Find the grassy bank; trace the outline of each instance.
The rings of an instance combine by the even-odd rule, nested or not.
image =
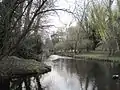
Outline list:
[[[113,62],[120,62],[120,56],[114,56],[116,55],[112,56],[110,56],[109,57],[108,52],[102,51],[93,51],[84,53],[79,54],[69,53],[62,54],[64,53],[60,54],[63,56],[67,56],[72,57],[78,60],[82,60],[80,59],[85,60],[93,60],[97,61],[95,60],[100,61]]]

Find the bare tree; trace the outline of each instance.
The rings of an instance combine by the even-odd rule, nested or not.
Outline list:
[[[13,0],[15,1],[9,0],[3,0],[0,5],[3,7],[0,11],[3,12],[0,16],[1,23],[0,25],[2,30],[1,31],[1,39],[0,54],[1,58],[7,55],[13,55],[16,51],[17,48],[20,44],[26,37],[27,36],[31,34],[31,32],[37,32],[38,34],[38,30],[43,29],[46,27],[48,28],[50,25],[45,24],[47,23],[45,19],[46,19],[46,17],[52,13],[56,12],[56,10],[68,11],[65,9],[56,9],[54,5],[54,2],[55,4],[56,0],[21,0],[23,1],[17,0]]]

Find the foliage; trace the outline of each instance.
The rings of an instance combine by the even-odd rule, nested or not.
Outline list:
[[[114,0],[104,0],[100,1],[88,0],[89,1],[83,0],[85,1],[77,1],[76,3],[76,7],[74,11],[75,15],[74,15],[77,20],[77,25],[73,27],[71,26],[70,26],[66,29],[65,27],[64,31],[65,29],[65,37],[63,40],[63,42],[60,42],[60,41],[56,39],[57,40],[56,44],[57,43],[56,47],[60,48],[63,50],[66,46],[64,45],[67,45],[67,47],[70,47],[69,50],[74,50],[75,54],[77,51],[81,51],[82,48],[87,49],[89,46],[89,50],[94,50],[102,44],[103,44],[104,47],[111,52],[113,50],[115,51],[120,49],[120,29],[119,31],[120,25],[120,2],[119,0],[115,1],[117,2],[117,5],[113,7]],[[84,2],[82,6],[81,7],[80,2]],[[58,30],[60,31],[59,28]],[[60,36],[59,34],[58,37]]]
[[[34,58],[35,60],[34,55],[36,55],[41,54],[43,51],[42,47],[43,45],[41,38],[41,36],[39,35],[31,35],[25,39],[19,46],[17,49],[16,53],[18,57],[29,58]]]
[[[65,32],[61,30],[61,32],[59,29],[59,33],[61,34],[56,34],[57,39],[56,37],[56,39],[57,41],[55,45],[54,44],[55,51],[65,51],[74,52],[72,51],[76,52],[80,52],[86,49],[87,49],[87,51],[90,49],[92,49],[92,45],[93,43],[92,42],[87,35],[87,33],[80,28],[82,27],[79,27],[79,23],[76,27],[71,27],[67,28]]]

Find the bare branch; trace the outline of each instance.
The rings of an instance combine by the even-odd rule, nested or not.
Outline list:
[[[34,0],[30,0],[32,1],[29,1],[27,6],[25,8],[21,15],[18,17],[16,21],[10,29],[9,27],[9,30],[13,30],[16,26],[17,23],[22,17],[26,11],[28,7],[33,1]]]
[[[35,12],[32,18],[29,23],[27,28],[26,28],[22,34],[18,39],[15,45],[11,48],[10,49],[7,53],[8,54],[10,54],[11,55],[19,44],[23,39],[25,36],[26,38],[26,35],[31,31],[30,27],[31,29],[31,25],[32,25],[34,20],[38,14],[37,14],[39,11],[47,1],[48,0],[43,0],[42,4],[41,4]]]

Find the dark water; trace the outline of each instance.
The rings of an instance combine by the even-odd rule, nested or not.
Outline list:
[[[88,61],[82,60],[64,59],[63,58],[52,62],[48,62],[46,63],[51,64],[52,68],[52,71],[42,76],[41,81],[42,86],[44,89],[45,90],[120,90],[120,83],[118,79],[116,80],[115,80],[111,77],[115,74],[120,74],[120,65],[119,63],[109,62],[92,61],[86,60]]]

